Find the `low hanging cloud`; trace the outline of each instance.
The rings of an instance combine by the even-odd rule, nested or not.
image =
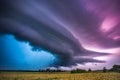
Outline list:
[[[107,46],[118,47],[119,45],[111,39],[107,38],[106,38],[99,33],[99,31],[96,31],[98,25],[101,21],[101,19],[97,20],[95,20],[99,18],[94,12],[93,14],[89,13],[85,6],[83,6],[81,2],[80,5],[80,9],[77,9],[78,5],[75,6],[76,3],[77,5],[77,1],[73,3],[72,2],[74,1],[70,0],[60,1],[50,0],[52,1],[46,0],[39,0],[41,1],[35,0],[30,0],[32,1],[27,0],[21,1],[23,0],[17,0],[13,2],[15,3],[11,2],[14,0],[4,0],[0,2],[2,4],[0,10],[1,14],[0,15],[0,33],[3,34],[10,34],[14,35],[17,40],[22,41],[29,42],[32,47],[33,45],[34,50],[44,49],[49,51],[50,52],[58,58],[57,62],[52,65],[55,66],[70,66],[75,65],[78,63],[82,64],[90,62],[95,62],[102,63],[106,61],[102,61],[98,60],[92,58],[98,56],[103,56],[110,55],[107,53],[103,53],[95,52],[84,49],[82,45],[81,46],[81,41],[83,42],[87,42],[90,40],[91,42],[91,38],[96,38],[93,40],[97,40],[99,41],[94,43],[98,43],[98,44],[107,42],[108,45],[101,44]],[[87,40],[82,40],[82,38],[84,39],[86,35],[89,36]],[[82,2],[87,4],[88,3],[84,1],[80,1]],[[110,41],[112,43],[109,45]],[[99,5],[98,8],[100,7]]]

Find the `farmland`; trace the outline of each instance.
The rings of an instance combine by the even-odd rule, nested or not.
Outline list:
[[[65,72],[51,73],[34,72],[0,72],[0,80],[120,80],[120,73],[112,73],[114,72],[108,73],[99,73],[101,72],[97,73],[78,73],[72,74],[69,72]]]

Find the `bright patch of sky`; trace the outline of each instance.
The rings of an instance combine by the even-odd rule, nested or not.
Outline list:
[[[36,70],[47,67],[51,64],[54,63],[55,59],[55,56],[50,53],[50,52],[43,50],[37,51],[39,50],[35,51],[35,49],[33,52],[32,48],[33,47],[28,44],[30,43],[25,42],[21,42],[16,40],[13,35],[0,35],[0,50],[1,48],[0,53],[1,56],[0,61],[0,69],[8,69],[23,70]]]

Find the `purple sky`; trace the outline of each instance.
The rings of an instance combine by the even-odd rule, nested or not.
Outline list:
[[[39,50],[40,47],[50,52],[54,55],[57,55],[58,60],[59,61],[52,65],[54,66],[58,66],[65,69],[70,69],[67,67],[74,68],[78,68],[78,67],[87,69],[90,67],[93,69],[101,69],[105,66],[110,69],[112,65],[116,64],[120,64],[120,10],[120,0],[30,0],[23,0],[25,1],[19,0],[15,0],[13,4],[13,0],[4,0],[3,2],[2,0],[0,19],[0,33],[3,34],[11,34],[15,36],[15,37],[18,41],[22,41],[29,42],[31,46],[35,48],[35,50]]]

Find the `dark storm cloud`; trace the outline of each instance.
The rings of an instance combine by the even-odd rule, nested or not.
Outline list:
[[[82,64],[88,62],[96,62],[101,63],[105,61],[101,61],[93,59],[91,58],[98,56],[102,56],[107,55],[106,53],[102,53],[94,52],[86,50],[82,47],[80,42],[78,39],[82,38],[82,35],[92,35],[96,37],[99,39],[104,37],[101,37],[99,38],[93,34],[97,33],[96,30],[100,20],[95,20],[99,18],[93,13],[93,14],[88,12],[82,4],[83,3],[78,3],[81,5],[78,5],[77,1],[73,3],[73,1],[71,0],[60,1],[58,0],[50,0],[52,1],[46,0],[30,0],[32,1],[26,0],[22,1],[18,0],[15,0],[13,3],[13,0],[4,0],[0,3],[2,4],[0,10],[1,8],[0,23],[0,33],[3,34],[13,34],[17,40],[29,42],[34,48],[34,50],[37,49],[39,49],[38,50],[42,48],[49,51],[53,54],[57,56],[59,60],[57,61],[59,62],[55,63],[55,66],[66,66],[75,65],[76,63],[80,63]],[[82,56],[91,57],[89,58],[83,58]],[[76,58],[76,56],[80,56],[80,58]],[[92,29],[95,28],[95,30]],[[88,32],[88,34],[85,33]],[[88,39],[90,39],[89,36]],[[87,27],[90,26],[92,27]]]

